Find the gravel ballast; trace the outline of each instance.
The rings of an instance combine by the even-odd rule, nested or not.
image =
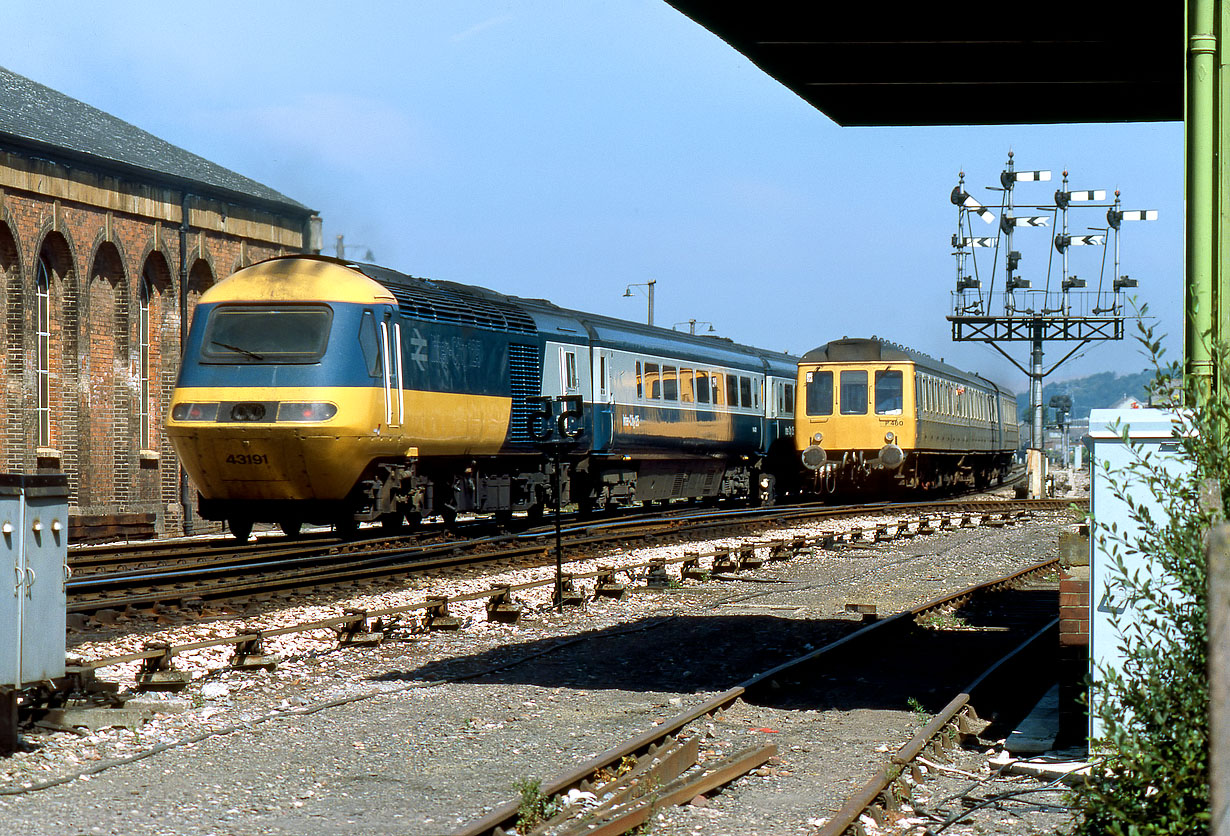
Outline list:
[[[176,658],[196,678],[175,696],[141,695],[128,705],[147,708],[149,722],[73,732],[27,734],[28,749],[0,762],[0,832],[8,834],[445,834],[516,796],[515,783],[527,778],[548,779],[770,667],[822,645],[859,626],[846,604],[873,604],[883,616],[1052,557],[1073,514],[1048,511],[1012,527],[950,531],[767,564],[732,581],[710,579],[656,592],[639,591],[623,601],[592,599],[581,613],[549,610],[550,586],[520,595],[527,613],[517,627],[487,623],[482,599],[453,609],[466,623],[458,632],[424,634],[397,624],[378,648],[338,648],[331,633],[280,636],[265,645],[282,660],[274,672],[228,670],[229,649],[206,650]],[[918,729],[919,717],[907,708],[849,705],[787,712],[740,702],[711,721],[702,747],[724,752],[759,742],[778,743],[778,758],[708,798],[657,813],[651,833],[811,833],[888,755]],[[344,605],[372,610],[520,581],[550,570],[525,570],[471,582],[473,590],[435,581],[396,592],[275,611],[245,625],[264,629],[338,615]],[[88,659],[119,655],[154,639],[177,644],[236,633],[237,623],[222,621],[79,643],[72,651]],[[1025,818],[994,811],[975,830],[956,824],[947,833],[1027,833]],[[665,546],[594,559],[593,566],[681,555],[684,546]],[[874,525],[869,519],[799,527],[780,536]],[[986,757],[966,752],[956,769],[987,779]],[[105,669],[99,675],[129,687],[136,664]],[[1035,809],[1047,831],[1065,821],[1062,813]]]

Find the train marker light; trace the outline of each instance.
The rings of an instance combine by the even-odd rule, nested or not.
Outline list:
[[[338,409],[335,404],[326,402],[308,402],[304,403],[284,402],[278,405],[276,420],[280,422],[315,422],[326,421],[334,417],[337,413]]]
[[[203,422],[216,421],[219,407],[219,403],[179,403],[172,410],[172,419],[179,421],[199,421]]]

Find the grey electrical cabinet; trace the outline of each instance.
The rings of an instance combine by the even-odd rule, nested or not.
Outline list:
[[[1090,615],[1089,634],[1093,684],[1090,699],[1096,705],[1101,670],[1109,668],[1122,673],[1124,658],[1121,646],[1125,633],[1134,629],[1138,619],[1135,608],[1115,595],[1114,538],[1106,536],[1112,529],[1132,543],[1140,533],[1140,525],[1133,517],[1128,495],[1139,506],[1146,508],[1157,525],[1167,525],[1167,514],[1160,501],[1138,475],[1129,478],[1128,469],[1143,455],[1148,455],[1154,466],[1175,477],[1193,466],[1182,454],[1182,446],[1176,434],[1177,416],[1170,412],[1151,408],[1119,410],[1091,410],[1089,422],[1089,433],[1092,461],[1091,509],[1095,525],[1091,539]],[[1149,558],[1129,548],[1119,548],[1128,571],[1149,572]],[[1103,733],[1102,725],[1095,712],[1090,713],[1090,735],[1096,738]]]
[[[0,474],[0,687],[20,688],[26,685],[61,677],[65,675],[68,493],[67,477],[61,474],[45,475],[22,475]]]

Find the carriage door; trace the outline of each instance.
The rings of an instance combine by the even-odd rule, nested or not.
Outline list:
[[[595,349],[593,353],[593,365],[594,443],[595,450],[608,449],[613,440],[614,424],[613,358],[609,350]]]
[[[400,427],[404,421],[403,366],[400,323],[395,320],[391,312],[386,312],[385,318],[380,324],[380,341],[385,412],[385,423],[390,428]]]

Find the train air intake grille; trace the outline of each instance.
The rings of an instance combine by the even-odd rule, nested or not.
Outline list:
[[[538,409],[537,404],[530,403],[529,398],[539,396],[541,391],[542,363],[538,347],[533,345],[509,343],[509,365],[512,399],[510,441],[524,443],[535,441],[529,431],[529,415]]]
[[[425,292],[399,287],[390,287],[403,316],[416,319],[461,324],[485,329],[517,333],[534,334],[537,330],[531,317],[513,306],[475,296],[464,295],[437,288]]]

